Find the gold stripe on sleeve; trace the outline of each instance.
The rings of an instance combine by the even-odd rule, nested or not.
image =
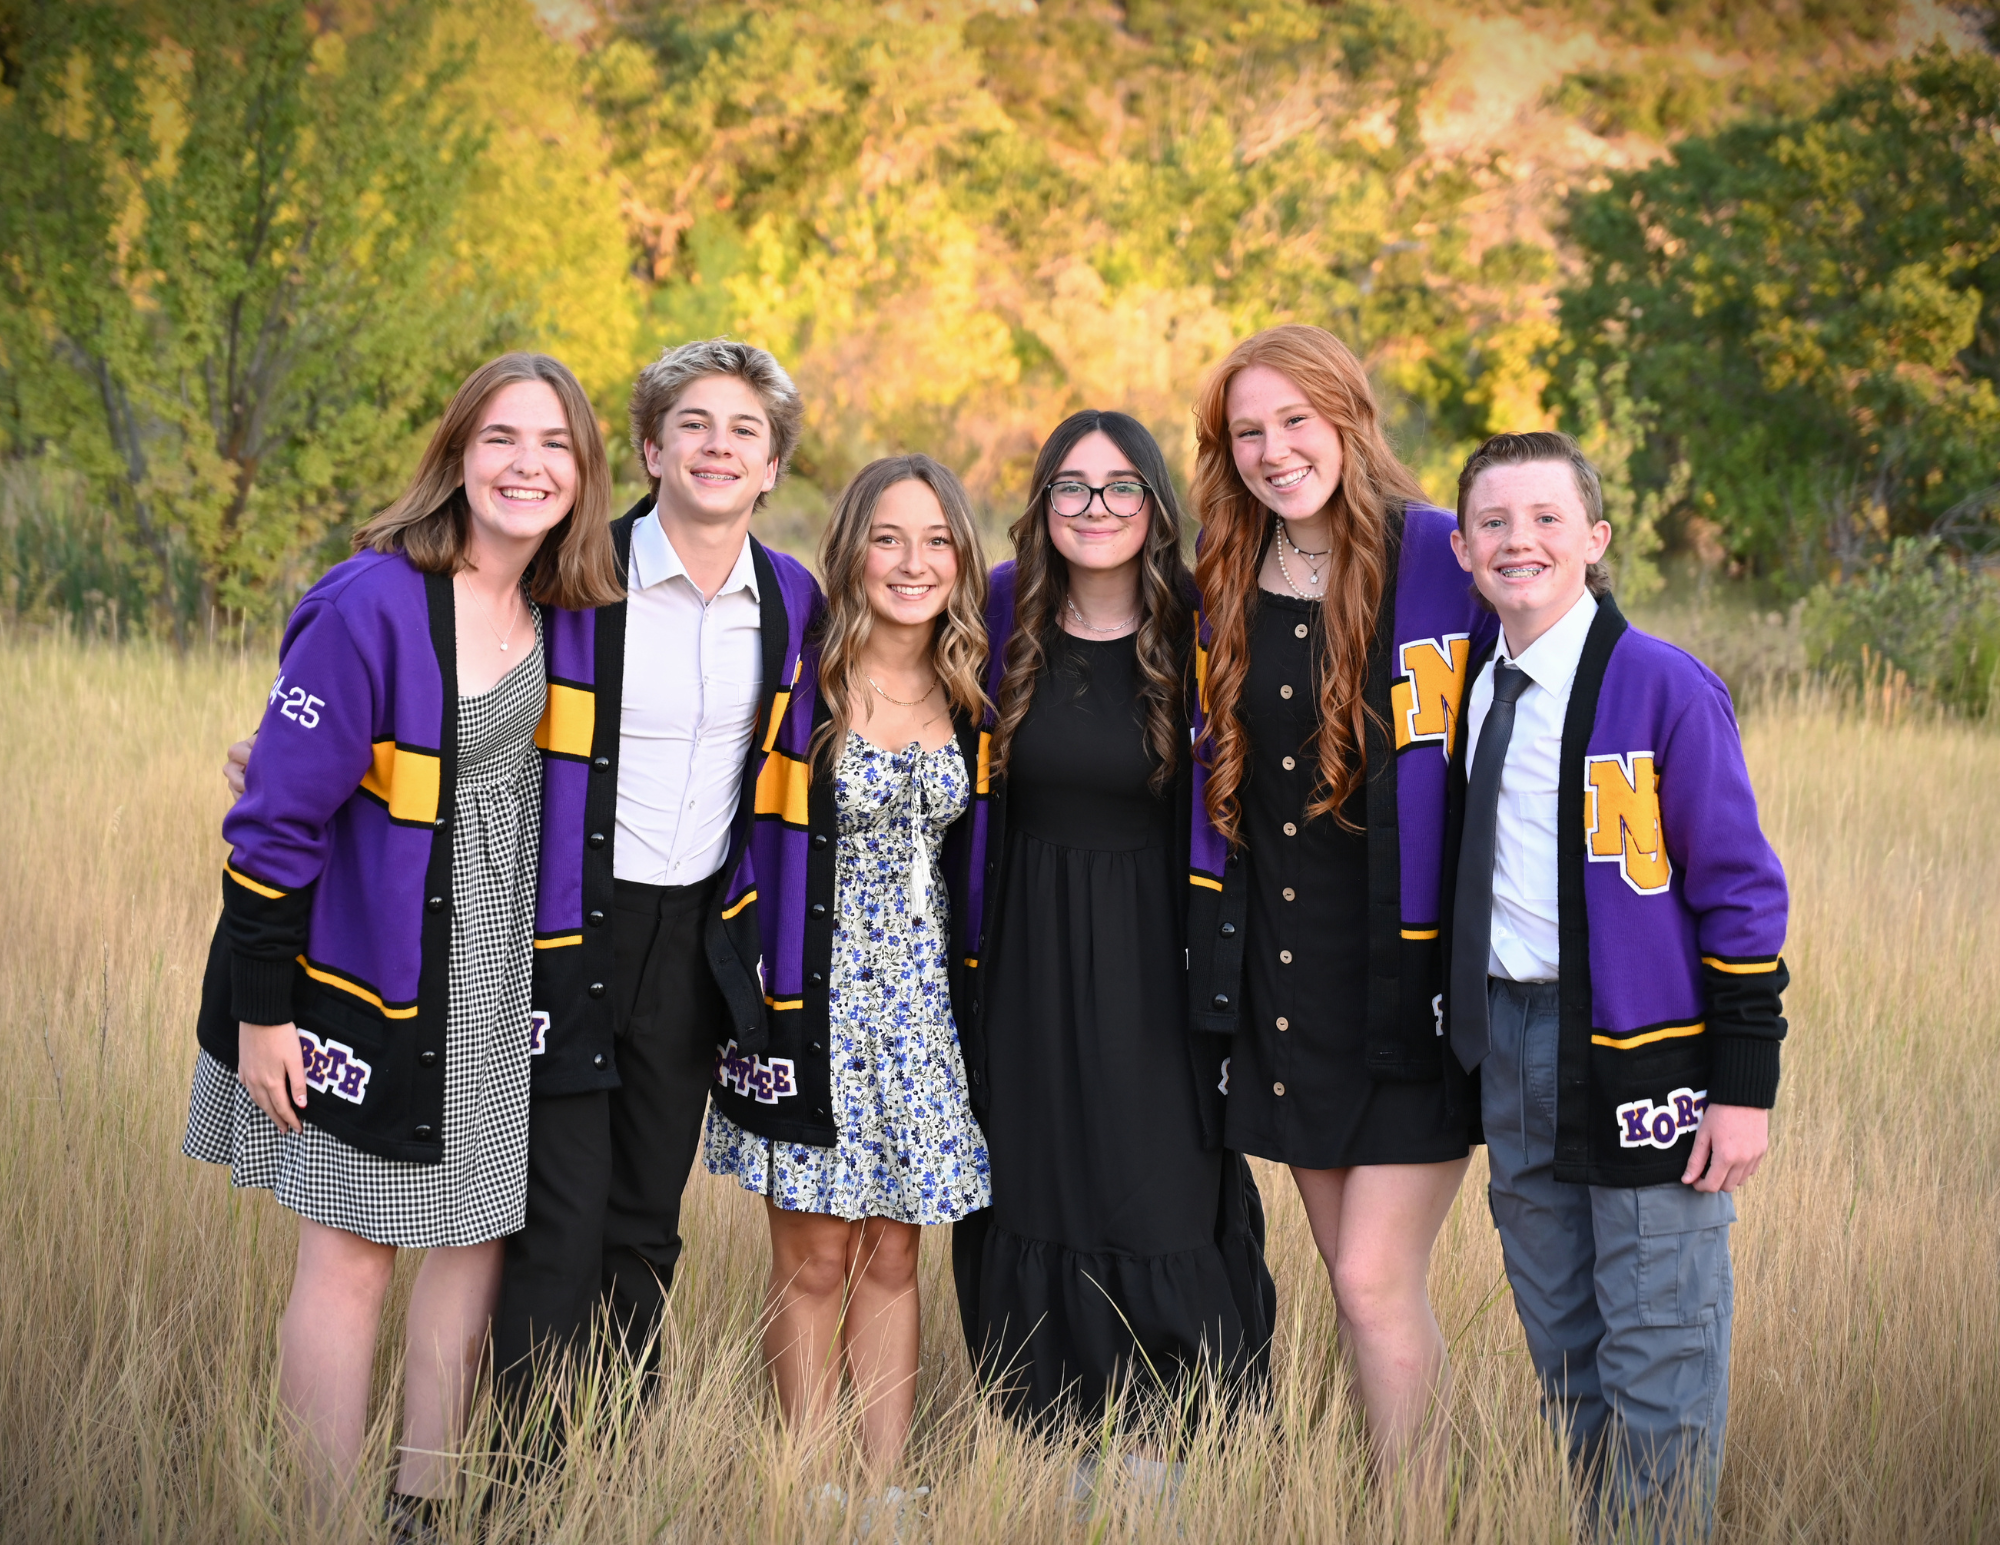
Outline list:
[[[1705,1033],[1705,1021],[1684,1025],[1667,1026],[1641,1034],[1622,1038],[1597,1034],[1591,1036],[1592,1044],[1620,1050],[1631,1050],[1666,1039],[1697,1036]]]
[[[1729,974],[1767,974],[1777,970],[1778,962],[1776,958],[1766,961],[1743,963],[1731,963],[1714,956],[1703,956],[1703,964],[1719,971]]]
[[[296,960],[311,978],[361,999],[377,1008],[385,1017],[392,1019],[409,1019],[418,1016],[418,1007],[414,1004],[403,1007],[390,1007],[374,992],[351,980],[323,968],[314,966],[302,954]]]
[[[225,873],[249,891],[267,899],[283,899],[288,893],[272,888],[253,880],[236,869],[229,862],[225,861]]]

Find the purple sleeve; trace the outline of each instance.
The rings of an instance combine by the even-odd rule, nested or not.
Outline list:
[[[1761,830],[1737,726],[1725,689],[1711,679],[1701,684],[1669,732],[1657,762],[1663,839],[1695,923],[1714,1052],[1709,1094],[1712,1103],[1768,1107],[1775,1102],[1780,1044],[1788,1028],[1780,1010],[1789,975],[1781,958],[1788,913],[1788,892],[1782,866]]]
[[[292,620],[246,774],[246,793],[224,818],[223,834],[231,849],[224,876],[224,918],[232,953],[233,1013],[255,1024],[289,1021],[293,963],[306,946],[313,887],[324,867],[334,816],[362,784],[372,765],[376,692],[346,625],[331,605],[319,604]]]

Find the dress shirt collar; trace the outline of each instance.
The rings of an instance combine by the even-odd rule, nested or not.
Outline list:
[[[678,576],[687,577],[685,565],[661,526],[656,510],[650,510],[633,524],[631,543],[632,589],[647,589]],[[731,572],[717,593],[717,597],[743,589],[755,600],[760,599],[750,539],[747,533]]]
[[[1569,611],[1518,655],[1510,655],[1504,630],[1496,650],[1496,661],[1504,660],[1525,672],[1534,683],[1556,696],[1567,692],[1575,674],[1597,607],[1597,599],[1586,589]]]

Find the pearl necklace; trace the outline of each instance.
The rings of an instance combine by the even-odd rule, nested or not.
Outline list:
[[[1321,598],[1302,590],[1291,574],[1285,556],[1285,550],[1288,546],[1304,560],[1309,573],[1310,584],[1323,588],[1323,580],[1320,571],[1311,560],[1315,558],[1325,559],[1332,549],[1314,552],[1299,547],[1291,539],[1282,517],[1274,517],[1278,542],[1276,554],[1282,576],[1296,598],[1309,600]]]

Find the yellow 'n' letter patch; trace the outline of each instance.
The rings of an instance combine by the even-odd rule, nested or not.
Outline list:
[[[1588,836],[1587,855],[1592,862],[1617,862],[1624,880],[1639,894],[1655,894],[1666,890],[1673,872],[1663,842],[1658,795],[1658,776],[1651,751],[1586,757],[1585,820]]]
[[[1391,685],[1391,704],[1398,752],[1412,744],[1433,743],[1440,745],[1448,759],[1453,752],[1458,715],[1470,645],[1468,634],[1449,634],[1440,638],[1411,640],[1398,646],[1399,677]]]

